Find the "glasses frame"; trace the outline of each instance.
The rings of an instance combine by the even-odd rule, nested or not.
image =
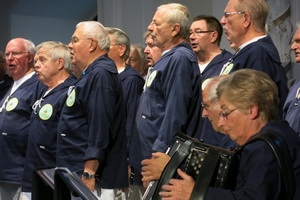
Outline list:
[[[240,15],[241,14],[245,14],[246,12],[237,11],[235,12],[224,12],[224,15],[222,15],[226,18],[227,18],[232,15],[239,14]]]
[[[231,110],[225,113],[224,113],[221,111],[220,110],[219,116],[226,120],[227,120],[228,116],[233,112],[239,108],[235,108]]]
[[[190,36],[193,35],[196,37],[201,37],[200,33],[201,34],[206,33],[214,32],[216,31],[208,30],[205,31],[197,30],[194,32],[190,31],[189,35],[190,33]]]
[[[21,54],[25,53],[29,54],[30,52],[27,51],[23,52],[15,51],[11,51],[13,52],[5,52],[4,54],[4,58],[7,59],[10,55],[14,58],[19,57]]]

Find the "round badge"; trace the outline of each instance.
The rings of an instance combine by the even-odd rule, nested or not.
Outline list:
[[[39,117],[43,120],[47,120],[51,117],[53,112],[53,108],[52,105],[48,104],[44,105],[40,110],[39,113]]]
[[[150,75],[148,79],[147,80],[146,86],[149,87],[152,83],[157,74],[157,71],[153,71]]]
[[[225,74],[229,74],[231,71],[234,65],[233,63],[232,63],[228,65],[222,74],[222,75]]]
[[[207,79],[202,83],[202,87],[201,87],[203,92],[203,90],[204,90],[207,85],[213,78],[209,78]]]
[[[75,95],[76,97],[75,93],[75,89],[74,88],[68,97],[66,101],[66,105],[69,107],[73,106],[75,102]]]
[[[9,100],[6,106],[6,110],[9,111],[13,111],[11,110],[15,109],[18,104],[18,99],[17,98],[13,98]]]

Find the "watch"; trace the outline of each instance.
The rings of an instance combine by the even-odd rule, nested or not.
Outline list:
[[[92,174],[88,172],[83,172],[82,176],[87,179],[95,178],[95,174]]]

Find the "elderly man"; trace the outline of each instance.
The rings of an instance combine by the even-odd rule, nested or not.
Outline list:
[[[176,131],[181,131],[191,135],[195,129],[196,123],[199,123],[198,119],[193,118],[200,116],[200,109],[195,109],[199,100],[200,88],[200,74],[197,59],[190,46],[187,40],[189,32],[189,14],[187,8],[180,4],[172,3],[159,6],[148,28],[151,33],[154,45],[161,49],[163,53],[162,57],[154,64],[148,75],[143,92],[141,97],[136,119],[137,130],[134,137],[138,138],[135,145],[132,143],[130,151],[130,164],[140,170],[142,160],[151,158],[153,152],[166,152],[172,143]]]
[[[3,52],[0,51],[0,102],[2,99],[6,94],[10,88],[13,83],[13,82],[12,78],[8,75],[6,73],[7,67]]]
[[[29,132],[30,118],[32,111],[32,106],[35,101],[34,89],[36,86],[38,79],[34,72],[33,66],[34,62],[35,47],[32,42],[23,38],[15,38],[8,42],[5,52],[5,56],[8,70],[14,82],[7,94],[0,103],[0,129],[1,133],[0,140],[0,189],[0,193],[1,199],[18,199],[23,171],[27,145],[27,140]]]
[[[148,67],[151,67],[158,61],[162,54],[162,50],[161,49],[154,45],[152,36],[151,35],[149,31],[148,31],[144,34],[145,44],[146,46],[144,52],[146,54],[146,58]]]
[[[282,118],[282,109],[288,93],[287,78],[284,70],[281,64],[278,52],[273,42],[270,37],[266,35],[265,31],[266,21],[268,14],[268,8],[266,2],[263,0],[229,0],[229,1],[224,11],[224,15],[221,20],[221,24],[223,25],[228,40],[239,50],[223,67],[221,74],[226,74],[240,69],[247,68],[258,70],[267,73],[276,84],[279,90],[280,103],[279,107],[278,118]]]
[[[38,92],[36,95],[38,99],[33,106],[33,111],[31,115],[30,134],[28,138],[28,145],[26,155],[25,164],[22,182],[22,199],[31,199],[31,188],[32,174],[34,170],[52,166],[56,166],[56,148],[57,126],[61,111],[67,97],[68,88],[74,84],[76,80],[74,76],[69,74],[73,72],[71,62],[69,49],[66,45],[59,42],[54,42],[50,41],[48,42],[44,42],[36,47],[37,51],[35,58],[35,62],[34,69],[40,81],[39,87],[47,86],[42,92]]]
[[[299,106],[298,106],[300,102],[300,80],[298,80],[290,89],[287,99],[284,106],[284,118],[288,121],[290,125],[296,132],[300,133],[300,123]],[[298,27],[293,37],[291,48],[294,51],[295,55],[295,59],[296,63],[300,63],[300,23],[296,26]]]
[[[57,147],[57,166],[68,167],[71,171],[76,172],[81,176],[83,181],[91,190],[96,192],[103,199],[114,199],[118,188],[123,188],[128,187],[127,160],[125,124],[125,118],[122,88],[117,69],[113,61],[107,56],[110,46],[110,40],[107,32],[101,23],[92,21],[78,23],[75,31],[68,46],[71,52],[71,61],[74,67],[75,73],[78,79],[74,88],[69,91],[69,95],[63,108],[58,126]]]
[[[146,77],[147,73],[147,69],[146,60],[145,54],[143,53],[144,49],[140,44],[131,44],[130,49],[130,53],[126,63],[131,66],[138,72],[139,72],[142,77]]]

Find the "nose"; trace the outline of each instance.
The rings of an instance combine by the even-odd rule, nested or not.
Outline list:
[[[153,30],[153,21],[152,21],[147,28],[148,31],[152,32]]]
[[[221,24],[224,25],[226,24],[227,20],[225,17],[226,16],[222,16],[221,20],[220,21]]]
[[[204,109],[203,107],[202,116],[203,117],[208,117],[208,113],[207,109]]]
[[[144,50],[144,52],[145,54],[149,54],[149,49],[148,45],[147,45]]]
[[[298,49],[297,48],[297,45],[295,41],[294,40],[291,46],[291,49],[294,50]]]
[[[219,116],[218,121],[218,127],[223,127],[225,124],[225,119],[223,117]]]
[[[72,50],[73,45],[71,41],[70,42],[68,45],[69,50]]]

